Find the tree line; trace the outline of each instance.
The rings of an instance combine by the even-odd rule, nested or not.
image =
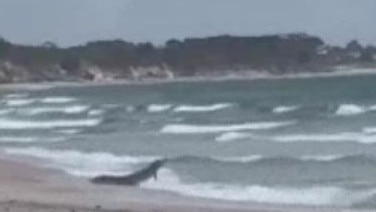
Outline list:
[[[233,72],[247,70],[266,71],[276,74],[293,73],[303,71],[318,71],[338,65],[355,64],[353,63],[371,64],[375,62],[376,49],[373,45],[364,47],[354,40],[344,47],[331,46],[327,44],[319,37],[301,33],[294,34],[255,36],[233,36],[227,35],[202,38],[189,38],[182,40],[171,39],[159,47],[150,43],[134,43],[121,40],[108,40],[89,42],[80,46],[61,48],[54,43],[48,42],[38,46],[12,44],[4,39],[0,39],[0,61],[5,61],[20,67],[23,67],[33,74],[44,73],[45,75],[58,69],[64,70],[67,75],[80,74],[85,67],[96,66],[102,70],[112,72],[122,76],[127,76],[134,67],[150,67],[154,66],[169,69],[177,75],[186,76],[202,75],[229,71]]]

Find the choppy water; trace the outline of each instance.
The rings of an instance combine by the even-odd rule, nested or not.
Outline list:
[[[172,158],[160,172],[158,180],[144,183],[143,187],[174,191],[187,195],[241,201],[254,201],[272,203],[354,207],[375,207],[376,199],[376,75],[326,78],[244,81],[179,83],[136,86],[63,87],[34,91],[0,91],[0,147],[8,154],[31,156],[47,160],[44,165],[60,168],[70,174],[82,177],[88,177],[106,173],[123,174],[131,172],[158,158],[167,157]]]

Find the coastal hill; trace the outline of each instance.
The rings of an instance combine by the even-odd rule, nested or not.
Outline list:
[[[158,46],[148,43],[133,43],[121,40],[98,41],[86,43],[85,45],[62,48],[51,42],[47,42],[39,46],[31,46],[14,44],[4,39],[0,39],[0,83],[51,81],[70,81],[91,80],[95,81],[119,79],[141,80],[147,78],[166,78],[200,76],[210,77],[215,76],[258,74],[265,73],[279,75],[306,72],[330,71],[339,66],[376,67],[376,46],[363,46],[355,40],[350,42],[345,47],[331,46],[318,37],[302,33],[291,34],[244,37],[227,35],[203,38],[188,38],[184,40],[169,40],[164,45]]]

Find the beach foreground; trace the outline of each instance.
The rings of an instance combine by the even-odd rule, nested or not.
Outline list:
[[[277,206],[252,203],[240,203],[184,197],[172,193],[146,190],[144,189],[124,187],[96,186],[90,184],[84,180],[72,178],[54,170],[44,169],[31,165],[23,161],[24,159],[8,159],[1,159],[0,166],[0,211],[11,211],[15,212],[34,211],[46,212],[79,211],[172,211],[236,211],[273,212],[296,212],[300,211],[311,212],[321,211],[340,212],[352,212],[357,210],[339,209],[309,208],[303,208],[287,206]]]

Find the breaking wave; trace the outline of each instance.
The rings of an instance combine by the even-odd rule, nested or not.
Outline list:
[[[148,112],[153,113],[166,111],[170,109],[171,109],[172,105],[168,104],[152,104],[148,106],[147,109]]]
[[[76,99],[71,97],[58,96],[54,96],[52,97],[46,97],[41,99],[40,102],[50,104],[59,104],[68,103],[76,101]]]
[[[58,168],[63,170],[72,175],[84,177],[90,177],[102,174],[124,174],[132,171],[132,165],[151,162],[159,157],[152,157],[144,156],[146,157],[119,156],[108,153],[102,152],[86,153],[73,150],[56,150],[32,147],[29,148],[8,148],[4,149],[5,153],[15,155],[27,156],[46,160],[46,166],[53,168]]]
[[[0,119],[0,129],[14,130],[31,129],[47,129],[62,128],[83,127],[91,127],[99,125],[102,121],[102,119],[92,119],[70,120],[62,120],[40,121],[32,121],[20,120],[4,119]]]
[[[276,114],[279,114],[291,112],[296,110],[300,107],[296,106],[278,106],[274,108],[273,108],[272,112]]]
[[[86,111],[90,108],[90,106],[82,105],[72,105],[74,106],[60,107],[44,107],[26,108],[20,111],[20,113],[27,115],[37,115],[45,113],[58,113],[73,114],[77,114],[82,113]]]
[[[239,201],[253,201],[263,203],[286,204],[320,206],[350,206],[354,204],[365,200],[373,196],[376,192],[375,190],[359,191],[353,191],[338,187],[314,187],[304,188],[282,187],[269,187],[258,185],[249,185],[249,186],[225,184],[213,183],[184,183],[179,178],[172,170],[164,168],[159,173],[160,176],[158,181],[150,180],[141,185],[142,187],[177,192],[184,195],[198,197],[226,200]]]
[[[354,104],[343,104],[339,106],[336,111],[335,114],[339,116],[349,116],[356,115],[364,113],[368,111],[368,109]]]
[[[249,123],[229,125],[197,125],[177,124],[173,124],[164,126],[160,131],[161,133],[180,134],[192,134],[226,132],[236,131],[249,130],[263,130],[276,128],[290,125],[294,123],[294,122],[289,121],[291,122],[261,122]]]
[[[234,105],[231,103],[217,103],[219,104],[207,105],[186,105],[176,106],[178,107],[174,108],[174,112],[210,112],[220,110],[231,107]]]

